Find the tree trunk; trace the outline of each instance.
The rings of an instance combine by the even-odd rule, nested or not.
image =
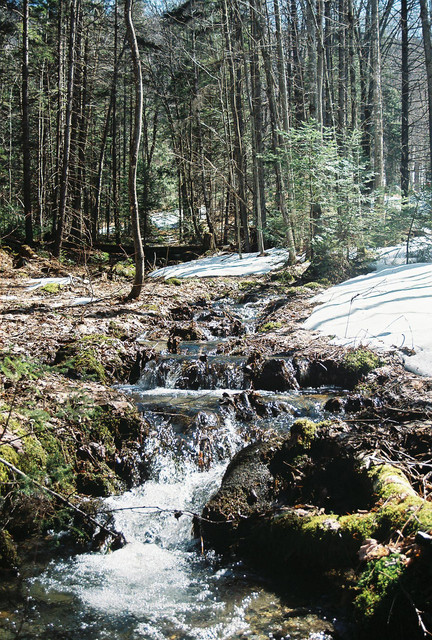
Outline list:
[[[242,237],[245,251],[249,252],[250,248],[246,196],[246,167],[244,143],[244,125],[242,95],[242,79],[241,68],[238,61],[241,44],[242,30],[238,15],[238,7],[231,8],[229,13],[227,1],[224,0],[224,14],[225,36],[227,45],[231,87],[230,92],[230,102],[233,119],[233,131],[234,135],[233,150],[234,167],[236,182],[236,208],[239,213],[239,220],[241,225]],[[234,35],[231,34],[231,27],[233,27]]]
[[[54,257],[59,257],[63,241],[64,230],[66,214],[66,209],[70,164],[70,151],[72,120],[73,115],[72,111],[74,87],[75,69],[75,50],[77,19],[78,4],[79,0],[71,0],[68,63],[68,72],[65,126],[62,165],[60,180],[60,188],[58,214],[58,218],[55,241],[53,251]]]
[[[118,4],[116,0],[114,7],[115,16],[114,17],[114,63],[112,89],[112,194],[113,210],[116,242],[120,244],[121,231],[120,227],[119,214],[118,191],[118,177],[117,154],[117,94],[118,72]]]
[[[266,217],[265,213],[264,170],[262,155],[264,150],[262,133],[263,129],[262,91],[258,52],[257,48],[258,36],[256,21],[257,18],[255,0],[250,0],[251,35],[250,54],[250,83],[251,87],[250,96],[250,102],[252,121],[253,176],[254,178],[254,206],[256,222],[258,250],[261,256],[264,254],[264,239],[263,232],[265,225]]]
[[[379,9],[378,0],[372,0],[371,5],[371,21],[372,49],[373,103],[374,144],[374,189],[382,189],[385,183],[384,176],[384,159],[383,136],[383,113],[382,98],[381,75],[381,57],[380,34]]]
[[[289,254],[289,261],[291,265],[295,263],[296,255],[291,216],[287,208],[286,200],[284,174],[279,156],[281,143],[279,132],[281,128],[278,118],[274,85],[272,70],[272,63],[269,48],[269,44],[266,40],[262,20],[262,10],[261,3],[257,3],[257,35],[259,42],[264,65],[269,111],[272,139],[272,149],[274,157],[273,166],[274,166],[276,182],[276,202],[285,224],[286,241]]]
[[[431,24],[426,0],[420,0],[420,6],[422,27],[424,50],[425,62],[427,78],[428,105],[429,127],[429,149],[430,171],[432,174],[432,53],[431,30]]]
[[[25,235],[27,244],[32,244],[33,240],[32,206],[31,191],[31,174],[30,151],[29,103],[28,96],[29,62],[29,41],[28,37],[29,15],[29,5],[28,0],[23,0],[23,20],[22,24],[23,28],[22,41],[22,125],[23,179],[23,194],[25,225]]]
[[[135,95],[133,127],[130,145],[129,159],[128,192],[129,204],[134,243],[135,257],[135,276],[133,285],[128,297],[130,299],[135,299],[139,297],[142,289],[144,277],[144,253],[141,235],[136,184],[138,155],[140,144],[142,124],[143,96],[143,88],[140,55],[133,22],[132,17],[132,0],[126,0],[125,5],[125,18],[127,38],[130,46],[134,75]]]
[[[401,41],[402,45],[401,58],[401,154],[400,168],[401,180],[401,192],[403,197],[407,197],[409,189],[409,62],[408,55],[409,51],[408,14],[408,0],[401,0]]]

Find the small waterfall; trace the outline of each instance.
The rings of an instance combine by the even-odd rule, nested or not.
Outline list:
[[[209,355],[205,354],[198,357],[180,354],[175,356],[161,356],[156,360],[152,360],[145,366],[137,386],[143,390],[147,390],[159,388],[200,390],[205,389],[213,390],[222,388],[241,390],[250,386],[244,369],[245,359],[236,357]]]

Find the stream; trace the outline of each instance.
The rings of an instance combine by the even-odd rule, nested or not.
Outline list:
[[[123,532],[129,544],[111,553],[86,553],[69,558],[53,558],[48,565],[33,564],[24,570],[15,590],[12,606],[10,585],[0,588],[1,606],[0,635],[5,640],[63,639],[98,640],[221,640],[231,638],[257,640],[267,639],[322,640],[338,637],[338,621],[332,618],[325,594],[314,594],[312,601],[294,588],[282,595],[274,589],[269,581],[257,575],[237,559],[222,559],[210,550],[204,550],[192,536],[192,520],[219,486],[225,469],[235,452],[270,429],[286,432],[296,417],[304,415],[318,420],[322,415],[320,407],[331,392],[327,390],[299,392],[260,392],[263,404],[269,408],[259,420],[249,421],[247,414],[239,418],[232,409],[230,398],[249,388],[244,372],[244,358],[217,355],[217,347],[222,339],[208,334],[208,341],[182,342],[178,354],[167,353],[164,343],[148,343],[159,351],[158,358],[146,364],[138,384],[122,388],[135,399],[151,427],[144,451],[148,480],[129,492],[103,500],[105,508],[113,511],[115,528]],[[230,306],[230,313],[239,319],[247,332],[253,332],[255,319],[263,307],[263,302],[242,306]],[[218,303],[219,309],[228,303]]]

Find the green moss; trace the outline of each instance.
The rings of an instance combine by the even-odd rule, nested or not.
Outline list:
[[[312,442],[316,436],[319,425],[310,420],[306,418],[301,418],[294,422],[291,428],[291,436],[297,440],[297,443],[305,449],[310,449]]]
[[[135,270],[136,272],[135,265],[129,260],[120,262],[114,265],[113,270],[117,275],[128,278],[133,278],[135,275]]]
[[[268,322],[258,328],[258,332],[263,333],[269,332],[282,327],[283,326],[281,322]]]
[[[25,473],[26,473],[32,477],[36,477],[45,471],[47,459],[47,454],[41,442],[33,436],[22,437],[23,447],[23,452],[20,456],[18,467]]]
[[[101,381],[105,383],[108,381],[106,372],[104,367],[93,350],[90,348],[81,350],[73,359],[75,371],[82,377]]]
[[[15,466],[19,466],[19,457],[17,451],[11,446],[6,444],[0,446],[0,456],[5,460],[11,464]],[[0,494],[4,492],[4,485],[9,482],[10,473],[6,466],[0,463]]]
[[[401,578],[404,574],[406,569],[406,563],[404,558],[399,554],[393,553],[388,556],[379,559],[370,561],[362,574],[358,583],[358,590],[359,592],[354,601],[355,607],[359,613],[367,618],[374,616],[379,608],[382,608],[383,604],[392,598],[400,583]]]
[[[320,289],[324,286],[318,282],[312,281],[314,282],[309,282],[304,284],[304,287],[313,291]]]
[[[377,524],[377,520],[374,512],[368,512],[370,513],[352,514],[338,517],[338,520],[345,538],[349,538],[360,545],[363,540],[371,537],[376,530]]]
[[[109,380],[106,370],[100,359],[100,350],[104,347],[110,347],[115,353],[116,342],[117,338],[103,334],[91,334],[82,337],[78,340],[68,345],[62,355],[63,361],[60,366],[63,372],[70,372],[84,379],[96,380],[106,384]],[[117,363],[121,366],[120,358]]]
[[[286,289],[285,290],[285,295],[289,297],[293,297],[299,295],[309,294],[310,290],[304,286],[293,286]]]
[[[18,565],[18,558],[16,546],[14,541],[11,535],[5,528],[0,531],[0,566],[9,569],[15,569]]]
[[[246,280],[239,283],[239,289],[244,291],[249,289],[252,287],[256,286],[256,282]]]
[[[141,418],[138,412],[134,407],[129,409],[124,410],[120,413],[114,412],[111,406],[97,406],[94,410],[89,421],[91,438],[97,440],[102,443],[110,449],[120,445],[126,440],[140,440],[142,433],[142,423]]]
[[[377,355],[368,349],[363,348],[359,348],[346,354],[343,359],[342,363],[347,372],[350,376],[358,379],[381,365],[381,360]]]
[[[181,279],[172,277],[166,280],[165,281],[166,284],[174,286],[180,286],[183,284]]]
[[[40,289],[41,292],[46,293],[51,295],[55,295],[59,293],[62,287],[59,283],[57,283],[51,282],[53,283],[48,283],[42,287]]]
[[[285,270],[278,272],[271,275],[270,278],[272,281],[276,281],[281,283],[284,284],[291,284],[293,283],[295,279],[293,275],[291,274],[289,270]]]
[[[111,320],[108,326],[108,330],[111,335],[116,338],[120,340],[124,340],[128,338],[128,333],[126,332],[121,324]]]

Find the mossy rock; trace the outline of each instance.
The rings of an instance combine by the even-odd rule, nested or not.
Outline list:
[[[7,569],[12,569],[14,570],[18,567],[19,561],[16,544],[11,535],[6,529],[0,529],[0,567]]]
[[[63,372],[73,377],[98,381],[105,384],[120,380],[127,381],[138,357],[135,344],[130,349],[124,340],[112,335],[98,334],[91,334],[82,337],[62,347],[57,353],[55,361],[56,366]]]
[[[180,286],[183,284],[182,280],[178,278],[173,277],[165,280],[165,283],[171,286]]]
[[[80,472],[77,476],[77,488],[79,492],[94,497],[107,497],[118,492],[121,486],[113,471],[104,463],[99,463],[96,469],[89,461],[84,461],[81,466]]]
[[[136,268],[134,264],[130,261],[123,261],[115,264],[113,268],[113,272],[122,277],[131,278],[135,277]]]
[[[347,353],[343,358],[342,362],[342,366],[351,380],[356,382],[373,370],[381,366],[382,362],[378,355],[368,349],[360,347]]]
[[[15,466],[19,466],[19,456],[16,450],[11,446],[7,444],[0,446],[0,456],[9,463]],[[7,484],[10,479],[10,473],[8,469],[4,464],[0,463],[0,495],[8,491]]]

